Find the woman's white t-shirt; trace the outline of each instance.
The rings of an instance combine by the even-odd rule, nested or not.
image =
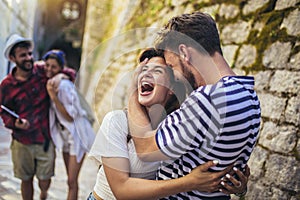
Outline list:
[[[135,147],[132,139],[127,143],[128,129],[128,122],[126,114],[123,110],[117,110],[108,113],[104,118],[101,125],[100,129],[97,135],[94,143],[88,156],[97,160],[101,165],[101,156],[106,157],[118,157],[125,158],[129,159],[130,167],[130,177],[140,178],[147,179],[155,179],[155,175],[158,168],[160,162],[144,162],[139,159],[136,153]],[[94,187],[94,192],[96,192],[98,196],[105,200],[110,199],[115,199],[111,191],[104,172],[103,167],[101,167],[98,172],[97,177],[96,183]]]

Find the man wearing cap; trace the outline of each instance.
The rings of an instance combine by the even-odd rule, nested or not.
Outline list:
[[[7,59],[16,64],[11,73],[7,75],[1,83],[0,88],[0,103],[18,114],[19,118],[14,117],[4,110],[0,110],[2,118],[6,127],[12,130],[12,138],[11,149],[14,172],[15,177],[21,179],[21,191],[23,200],[32,200],[34,192],[33,185],[33,177],[36,175],[41,192],[40,199],[46,199],[48,190],[51,182],[51,177],[54,176],[55,150],[50,138],[49,125],[49,116],[50,100],[46,88],[47,78],[45,75],[43,63],[34,63],[33,54],[33,43],[31,39],[26,39],[14,33],[7,41],[4,54]],[[71,79],[76,77],[74,72],[65,72]]]

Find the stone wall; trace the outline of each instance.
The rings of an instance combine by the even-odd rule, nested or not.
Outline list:
[[[160,27],[173,16],[183,13],[199,10],[211,14],[216,20],[219,28],[224,56],[237,74],[254,76],[256,81],[256,89],[261,103],[262,115],[262,123],[259,141],[253,153],[249,162],[251,173],[246,199],[300,199],[300,95],[300,13],[300,0],[250,0],[246,1],[240,0],[215,1],[203,0],[170,0],[160,1],[149,0],[145,1],[135,1],[138,10],[134,6],[132,17],[126,21],[118,35],[98,38],[97,42],[102,44],[91,53],[90,68],[91,69],[89,90],[91,94],[90,99],[96,112],[100,124],[103,117],[109,110],[126,107],[126,91],[131,78],[126,75],[135,67],[137,55],[141,49],[151,45],[156,27]],[[87,37],[90,32],[86,32]]]

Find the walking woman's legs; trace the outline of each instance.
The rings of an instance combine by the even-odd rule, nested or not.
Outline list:
[[[84,156],[82,159],[79,164],[78,162],[77,164],[76,157],[77,156],[71,155],[69,156],[68,171],[68,185],[69,187],[68,198],[66,199],[71,200],[77,200],[78,196],[78,178],[80,170],[81,167],[84,159]]]
[[[69,152],[63,152],[63,158],[66,169],[67,174],[68,174],[68,170],[69,160],[70,155]]]

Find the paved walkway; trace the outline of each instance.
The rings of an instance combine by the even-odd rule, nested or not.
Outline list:
[[[0,200],[21,200],[20,180],[13,176],[11,158],[9,146],[10,146],[11,136],[7,129],[0,125]],[[57,153],[55,173],[55,177],[52,178],[52,182],[48,194],[48,200],[65,200],[67,196],[67,180],[66,173],[61,153]],[[91,159],[86,158],[81,169],[79,177],[79,200],[85,200],[91,191],[94,185],[97,172],[97,167],[95,163]],[[34,187],[35,191],[34,196],[34,200],[39,200],[39,188],[36,179],[34,182]]]

